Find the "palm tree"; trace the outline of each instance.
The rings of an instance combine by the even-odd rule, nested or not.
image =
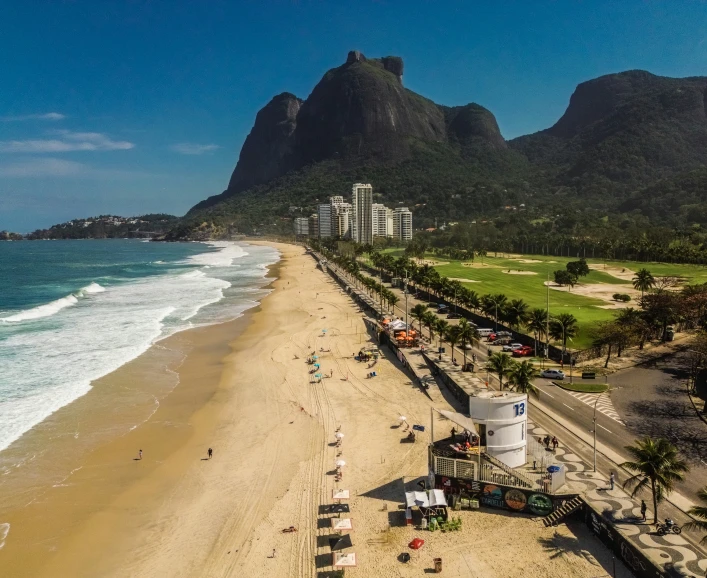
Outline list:
[[[480,337],[475,327],[466,320],[468,319],[462,318],[457,326],[459,333],[459,338],[462,348],[464,360],[463,361],[464,365],[466,365],[466,344],[474,341]]]
[[[422,326],[425,314],[429,312],[423,304],[417,304],[410,310],[410,316],[414,319],[418,321],[420,325],[420,336],[422,336]]]
[[[513,299],[504,309],[504,317],[512,328],[517,330],[519,326],[524,325],[527,323],[530,314],[528,305],[521,299]]]
[[[566,351],[567,340],[571,339],[577,335],[579,330],[577,320],[572,314],[562,313],[550,320],[550,336],[556,340],[561,340],[563,348],[563,358]]]
[[[688,529],[696,530],[704,532],[705,534],[701,540],[700,544],[707,544],[707,486],[698,491],[697,496],[704,505],[691,507],[688,513],[694,520],[688,523],[685,527]]]
[[[668,496],[673,489],[676,482],[682,481],[689,468],[686,462],[680,458],[677,448],[664,438],[652,439],[647,436],[641,440],[637,440],[635,445],[624,447],[634,460],[622,463],[621,467],[635,473],[623,483],[624,488],[634,488],[630,496],[634,497],[641,491],[650,488],[652,495],[654,511],[654,524],[658,524],[658,503]]]
[[[649,290],[654,287],[656,283],[655,279],[651,273],[647,269],[643,268],[636,273],[633,279],[633,287],[637,290],[641,290],[641,296],[643,299],[644,292]]]
[[[500,352],[495,352],[487,359],[487,368],[499,377],[500,390],[503,390],[503,377],[509,373],[514,363],[510,356]]]
[[[394,312],[395,308],[395,305],[399,302],[399,298],[393,293],[390,290],[387,295],[387,300],[393,312]]]
[[[445,338],[450,326],[448,322],[443,319],[437,318],[434,325],[434,328],[439,338],[438,344],[438,348],[441,348],[441,343]]]
[[[540,337],[545,334],[547,326],[547,313],[545,309],[537,308],[531,311],[528,316],[528,320],[526,322],[527,329],[533,332],[535,344],[535,356],[537,356],[537,343]]]
[[[496,327],[497,325],[499,313],[502,314],[508,298],[502,294],[498,294],[492,295],[488,294],[481,297],[481,307],[484,314],[495,319]]]
[[[430,337],[431,344],[433,340],[433,327],[438,318],[435,314],[430,311],[426,311],[423,317],[422,322],[428,329]]]
[[[539,373],[535,366],[529,360],[525,360],[519,363],[515,361],[508,374],[508,383],[513,386],[513,389],[518,392],[527,394],[532,393],[538,396],[539,392],[537,388],[532,381],[537,378]]]
[[[452,362],[456,361],[454,360],[454,348],[457,343],[459,343],[460,337],[459,332],[459,328],[458,324],[453,326],[450,326],[446,334],[446,339],[450,344],[452,355]]]

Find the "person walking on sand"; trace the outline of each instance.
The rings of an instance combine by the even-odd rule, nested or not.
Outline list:
[[[615,476],[614,472],[611,472],[609,481],[610,483],[610,490],[614,490],[615,482]]]
[[[559,442],[555,435],[553,437],[551,442],[553,447],[553,452],[555,452],[556,451],[559,444]]]
[[[645,523],[646,519],[647,506],[644,500],[641,500],[641,504],[640,509],[643,523],[644,521]]]
[[[208,459],[211,459],[213,454],[213,452],[212,448],[208,448]]]
[[[142,461],[143,453],[142,449],[139,449],[138,458],[140,461],[141,459]]]

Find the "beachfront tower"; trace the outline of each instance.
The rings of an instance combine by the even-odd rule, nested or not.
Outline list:
[[[294,231],[295,235],[300,236],[309,236],[309,219],[306,217],[298,217],[294,219]]]
[[[372,220],[373,216],[372,199],[372,185],[357,183],[353,185],[353,232],[352,237],[354,241],[363,244],[372,244],[373,234]]]
[[[387,237],[388,235],[387,227],[388,223],[388,209],[382,204],[374,203],[372,206],[372,232],[373,236],[382,237]]]
[[[332,209],[331,204],[320,204],[318,207],[318,212],[319,238],[330,238],[332,235]]]
[[[406,242],[412,240],[412,212],[406,207],[398,207],[393,212],[393,238]]]

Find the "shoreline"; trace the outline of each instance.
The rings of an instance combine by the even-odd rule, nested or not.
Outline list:
[[[398,417],[405,414],[409,423],[429,425],[432,407],[450,409],[443,390],[432,390],[434,401],[404,373],[386,347],[374,364],[357,361],[352,354],[373,341],[349,295],[298,246],[265,243],[281,251],[280,271],[269,295],[252,312],[243,331],[234,336],[235,327],[224,324],[181,333],[187,355],[179,368],[181,382],[142,426],[92,452],[73,475],[39,502],[29,504],[17,515],[23,532],[10,532],[5,549],[0,550],[0,574],[21,577],[123,578],[129,576],[162,578],[268,576],[309,578],[331,568],[331,517],[322,506],[331,503],[334,489],[348,489],[353,546],[361,575],[388,578],[419,576],[430,569],[434,557],[442,557],[449,576],[466,576],[471,566],[488,578],[521,578],[529,573],[540,578],[591,578],[611,568],[611,554],[585,527],[544,528],[531,517],[495,510],[454,512],[464,519],[464,531],[456,534],[425,533],[426,547],[405,566],[396,559],[418,531],[407,526],[400,507],[406,482],[411,488],[428,474],[427,446],[431,428],[418,432],[416,443],[409,443]],[[315,379],[307,359],[316,350],[322,379]],[[345,460],[341,482],[334,479],[336,461]],[[560,557],[559,550],[580,542],[582,555],[573,555],[574,545]],[[47,527],[62,535],[42,539]],[[144,450],[143,461],[133,460],[139,447]],[[345,432],[341,445],[336,443],[335,432]],[[208,447],[215,449],[213,459],[206,459]]]
[[[0,551],[0,574],[19,576],[40,576],[41,568],[66,539],[66,528],[84,523],[88,517],[95,515],[96,505],[109,502],[109,495],[134,482],[134,476],[105,453],[120,454],[123,462],[131,464],[139,449],[145,449],[141,467],[151,461],[147,441],[139,441],[141,434],[164,416],[172,423],[168,436],[162,436],[161,457],[173,455],[194,435],[190,426],[190,417],[208,405],[218,391],[226,359],[232,352],[230,345],[246,332],[254,316],[271,293],[281,266],[279,262],[267,266],[266,278],[272,278],[260,289],[269,291],[257,305],[246,310],[234,320],[187,329],[155,341],[148,350],[111,373],[94,381],[87,393],[62,407],[25,433],[1,453],[0,465],[6,465],[7,475],[0,477],[0,531],[9,523],[9,530]],[[92,487],[96,479],[95,469],[111,473],[117,483],[109,489],[103,479],[98,494],[91,499]],[[188,375],[190,360],[196,356],[199,366],[208,372],[198,379]],[[71,507],[62,507],[61,502],[74,493],[81,486],[82,500]],[[56,506],[55,523],[48,522],[52,505]]]

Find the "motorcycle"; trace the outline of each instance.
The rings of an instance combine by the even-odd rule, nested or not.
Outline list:
[[[660,537],[670,533],[677,534],[681,534],[681,527],[671,521],[667,521],[664,523],[658,523],[657,528],[657,533]]]

